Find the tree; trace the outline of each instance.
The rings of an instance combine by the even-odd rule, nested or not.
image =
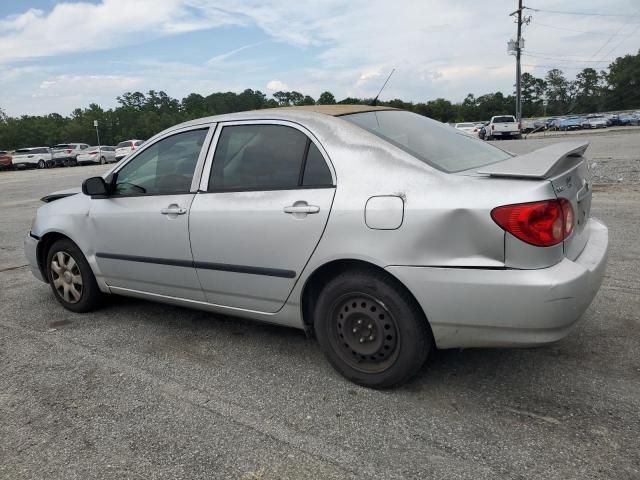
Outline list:
[[[331,92],[327,91],[326,91],[322,93],[318,99],[317,103],[321,105],[332,105],[336,103],[336,100],[334,96]]]
[[[546,88],[546,84],[544,80],[536,77],[525,71],[521,78],[522,103],[523,111],[523,116],[528,117],[544,115],[544,93]]]
[[[618,57],[609,67],[609,72],[606,76],[608,87],[606,103],[607,108],[616,109],[628,109],[637,107],[640,103],[640,49],[636,55],[626,55],[623,57]]]
[[[312,96],[306,95],[303,99],[301,103],[298,104],[301,105],[315,105],[316,102],[315,101]]]
[[[568,113],[571,98],[570,95],[570,85],[561,70],[557,69],[553,69],[548,71],[545,79],[547,87],[546,90],[546,94],[548,101],[548,113],[555,115]]]

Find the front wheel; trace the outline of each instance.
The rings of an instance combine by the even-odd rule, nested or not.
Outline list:
[[[337,371],[350,380],[363,386],[375,388],[388,388],[404,383],[419,371],[426,359],[432,344],[432,336],[424,315],[415,301],[403,287],[391,278],[374,270],[360,270],[344,273],[329,281],[320,294],[314,313],[314,325],[317,338],[327,358]]]
[[[37,165],[39,169],[43,169],[46,168],[46,164],[44,160],[40,159],[42,160],[39,160],[38,165]]]
[[[99,303],[101,294],[93,273],[85,257],[79,248],[71,240],[62,239],[53,243],[47,254],[47,271],[48,279],[56,299],[67,309],[77,313],[87,312],[95,308]]]

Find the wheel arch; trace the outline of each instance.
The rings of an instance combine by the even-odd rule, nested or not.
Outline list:
[[[67,235],[57,231],[50,231],[43,235],[38,243],[36,251],[36,256],[38,264],[38,267],[44,279],[49,283],[49,278],[47,274],[46,261],[47,253],[55,241],[62,239],[67,239],[78,245],[75,241]]]
[[[380,273],[390,281],[404,290],[412,300],[422,314],[424,320],[431,333],[433,333],[429,322],[425,312],[411,291],[396,277],[380,266],[364,260],[347,258],[333,260],[319,266],[313,272],[306,280],[301,295],[301,314],[305,331],[309,334],[313,334],[313,313],[315,306],[315,301],[325,284],[340,274],[350,270],[372,270]]]

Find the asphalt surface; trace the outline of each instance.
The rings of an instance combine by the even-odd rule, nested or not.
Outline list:
[[[611,254],[605,283],[574,333],[555,345],[534,349],[449,350],[435,353],[417,378],[399,390],[375,391],[356,386],[338,376],[324,359],[316,343],[298,331],[131,299],[115,298],[94,314],[70,314],[56,303],[48,286],[34,279],[24,264],[21,244],[42,194],[80,184],[81,179],[101,172],[105,167],[83,167],[37,171],[0,173],[0,451],[0,479],[181,478],[327,478],[552,478],[563,479],[640,478],[640,242],[640,184],[634,179],[640,162],[640,133],[624,135],[594,135],[588,155],[593,163],[606,163],[606,180],[596,185],[592,212],[610,227]],[[524,152],[559,139],[500,142],[508,150]]]

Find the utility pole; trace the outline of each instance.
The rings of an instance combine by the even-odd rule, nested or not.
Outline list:
[[[98,126],[98,120],[94,120],[94,126],[96,130],[97,139],[98,143],[98,146],[100,154],[101,156],[101,149],[99,133]]]
[[[521,54],[524,47],[524,41],[522,37],[522,25],[530,23],[531,16],[523,18],[522,11],[528,7],[523,7],[522,2],[524,0],[518,0],[518,9],[510,14],[510,16],[517,16],[517,39],[508,41],[508,53],[516,55],[516,117],[518,122],[520,122],[522,118],[521,80]]]
[[[521,65],[522,35],[521,37],[522,29],[522,0],[518,0],[517,21],[516,57],[516,118],[519,124],[522,119],[521,85]]]

